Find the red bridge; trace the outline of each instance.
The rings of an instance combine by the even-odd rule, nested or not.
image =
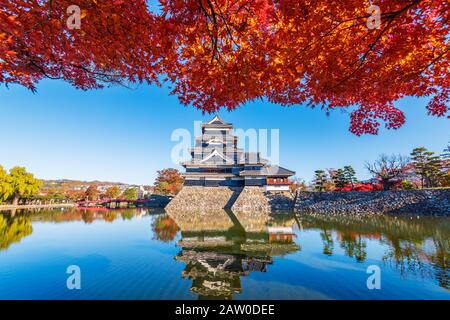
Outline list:
[[[110,199],[107,199],[103,200],[84,200],[77,202],[77,207],[88,208],[102,207],[113,208],[126,208],[132,206],[142,206],[149,202],[149,201],[145,199],[135,200],[128,200]]]

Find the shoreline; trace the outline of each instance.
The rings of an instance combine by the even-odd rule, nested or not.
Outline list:
[[[68,203],[64,204],[55,204],[35,205],[0,205],[0,211],[3,210],[7,210],[26,209],[32,209],[51,208],[67,208],[74,207],[77,205],[74,203]]]

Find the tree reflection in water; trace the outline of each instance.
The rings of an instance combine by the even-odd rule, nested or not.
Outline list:
[[[63,208],[59,210],[51,209],[46,209],[8,210],[0,212],[0,250],[7,249],[13,243],[18,242],[24,237],[31,235],[33,230],[32,226],[32,222],[37,221],[44,221],[56,223],[72,221],[84,221],[87,225],[97,220],[112,222],[120,217],[123,219],[130,219],[134,217],[141,216],[148,214],[150,210],[144,209],[132,209],[110,210],[99,208],[84,209],[70,208]]]
[[[8,249],[9,246],[13,243],[21,241],[21,239],[27,236],[32,234],[33,229],[32,228],[31,220],[25,217],[19,216],[6,215],[0,214],[0,250]]]
[[[334,242],[332,236],[332,231],[330,230],[321,230],[320,235],[322,240],[323,246],[323,254],[330,256],[333,254],[334,248]]]
[[[169,216],[165,214],[166,215],[160,215],[154,219],[152,224],[152,228],[154,236],[154,239],[164,242],[168,242],[173,241],[179,229],[177,225],[173,219]]]
[[[386,265],[390,266],[399,271],[402,277],[416,276],[434,278],[442,288],[449,289],[449,276],[448,261],[450,250],[449,246],[450,232],[450,222],[448,218],[430,217],[413,218],[407,217],[373,216],[369,217],[347,216],[327,216],[302,214],[298,216],[304,229],[320,229],[323,246],[323,254],[333,255],[333,241],[332,230],[336,235],[336,239],[347,256],[355,259],[359,262],[365,261],[367,254],[367,240],[377,240],[387,248],[382,259]]]
[[[423,217],[419,219],[407,217],[373,216],[369,217],[309,215],[304,214],[292,215],[243,214],[220,211],[221,212],[197,213],[188,212],[182,213],[169,212],[169,215],[180,228],[182,237],[178,244],[182,249],[176,259],[187,264],[182,276],[193,281],[191,290],[198,294],[200,298],[232,298],[234,293],[241,293],[240,277],[252,272],[265,272],[268,265],[273,263],[272,257],[300,250],[293,240],[294,233],[293,228],[295,222],[303,230],[314,229],[319,230],[323,248],[322,253],[328,256],[335,254],[335,240],[346,255],[359,263],[365,262],[368,255],[367,249],[368,241],[376,241],[386,248],[382,260],[385,264],[397,270],[404,277],[420,276],[435,279],[442,288],[449,289],[449,277],[448,266],[450,227],[448,218]]]

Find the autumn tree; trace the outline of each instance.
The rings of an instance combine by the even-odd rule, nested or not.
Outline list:
[[[118,186],[112,186],[108,188],[105,193],[105,197],[109,199],[115,199],[119,197],[121,193],[121,192]]]
[[[441,161],[440,157],[434,154],[434,152],[429,151],[424,147],[414,148],[411,154],[411,159],[414,166],[415,173],[420,176],[421,180],[421,187],[427,186],[428,187],[434,187],[442,176],[443,174],[441,165]]]
[[[42,180],[36,179],[33,174],[27,172],[24,167],[12,167],[9,173],[11,181],[12,192],[13,200],[13,205],[17,205],[20,198],[32,196],[37,194],[43,183]]]
[[[67,198],[66,195],[66,190],[62,187],[52,187],[54,186],[51,187],[41,188],[40,193],[44,195],[47,199],[63,199]]]
[[[429,98],[428,111],[432,116],[449,117],[450,82],[448,69],[450,1],[446,0],[378,0],[375,8],[371,1],[287,0],[160,0],[156,11],[145,0],[127,1],[54,0],[44,1],[0,0],[0,82],[5,84],[18,83],[34,91],[40,79],[62,79],[81,89],[99,88],[111,84],[131,85],[143,82],[160,85],[164,80],[183,105],[193,106],[207,112],[214,112],[221,108],[232,110],[250,101],[260,99],[286,106],[296,105],[321,106],[327,112],[337,109],[350,108],[350,130],[356,134],[376,134],[383,123],[388,129],[399,129],[405,121],[404,113],[393,105],[397,100],[409,96]],[[67,11],[73,4],[79,9],[80,26],[69,23],[76,11]]]
[[[13,193],[13,191],[11,183],[11,178],[1,165],[0,166],[0,203],[6,201]]]
[[[138,196],[137,189],[132,187],[131,188],[127,188],[124,192],[123,191],[122,198],[126,200],[131,201],[137,200]]]
[[[407,167],[409,159],[400,155],[391,155],[381,154],[379,158],[372,163],[367,162],[365,165],[366,169],[372,174],[375,179],[379,179],[383,186],[383,190],[389,190],[393,184],[395,182],[403,177],[407,171]]]
[[[157,177],[155,183],[155,191],[160,194],[167,195],[176,195],[181,189],[183,185],[184,180],[180,173],[177,169],[170,168],[168,169],[164,169],[157,172]]]
[[[289,182],[291,182],[289,186],[291,192],[294,193],[298,190],[303,191],[307,191],[307,187],[305,181],[299,178],[294,178]]]
[[[97,200],[98,200],[99,195],[99,191],[97,185],[90,185],[86,190],[84,195],[87,200],[92,200],[90,201]]]
[[[65,197],[69,199],[74,202],[79,201],[85,198],[85,192],[82,190],[74,190],[70,189],[65,191]]]
[[[152,223],[152,228],[155,239],[164,242],[169,242],[173,240],[178,232],[179,228],[175,222],[170,216],[166,215],[159,215]]]

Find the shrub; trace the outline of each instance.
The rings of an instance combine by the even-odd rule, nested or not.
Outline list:
[[[403,180],[402,183],[402,189],[407,190],[415,189],[414,188],[414,186],[412,182],[407,180]]]

